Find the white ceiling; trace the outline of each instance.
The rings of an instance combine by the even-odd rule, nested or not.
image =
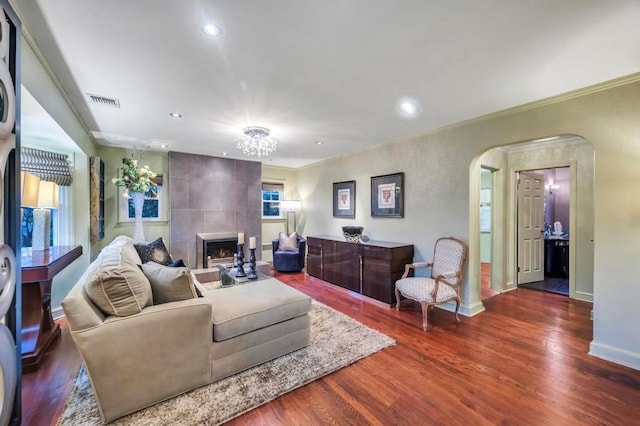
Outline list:
[[[15,3],[29,35],[33,38],[90,131],[96,132],[98,143],[159,149],[162,142],[171,150],[219,156],[224,151],[234,158],[246,158],[236,149],[234,140],[245,126],[258,125],[270,128],[280,147],[264,161],[274,165],[296,167],[413,136],[444,126],[640,71],[640,3],[636,0],[403,0],[399,1],[367,0],[332,1],[306,0],[238,0],[234,1],[174,0],[105,1],[101,0],[21,0]],[[420,105],[419,115],[412,119],[403,118],[395,111],[398,100],[406,95],[416,99]],[[117,98],[122,106],[118,109],[87,103],[87,93]],[[206,22],[221,26],[223,33],[219,39],[211,39],[200,29]],[[185,115],[180,120],[169,117],[170,111]]]

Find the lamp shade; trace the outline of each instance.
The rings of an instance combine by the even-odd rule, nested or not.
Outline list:
[[[59,189],[57,184],[53,182],[40,180],[40,185],[38,199],[38,208],[57,209],[58,207],[59,196],[58,198]]]
[[[283,211],[293,211],[301,209],[301,201],[299,200],[282,200],[281,203],[281,207]]]
[[[38,202],[40,183],[40,178],[32,174],[22,171],[21,172],[21,207],[38,208]]]

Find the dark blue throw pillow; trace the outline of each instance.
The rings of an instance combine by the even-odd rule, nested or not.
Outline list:
[[[167,266],[172,267],[186,267],[182,259],[177,259],[168,264]]]

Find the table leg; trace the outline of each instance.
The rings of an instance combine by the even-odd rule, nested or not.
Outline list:
[[[55,323],[52,317],[51,306],[51,281],[36,283],[22,283],[22,347],[21,345],[23,371],[27,372],[35,370],[39,367],[46,351],[49,347],[61,334],[59,324]]]

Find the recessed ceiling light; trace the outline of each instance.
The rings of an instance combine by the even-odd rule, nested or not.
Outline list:
[[[419,112],[419,103],[414,99],[410,97],[404,97],[399,99],[396,105],[397,112],[401,117],[410,119],[416,117]]]
[[[212,24],[205,24],[202,29],[208,35],[212,37],[218,37],[221,35],[222,31],[220,28]]]
[[[175,112],[173,112],[169,114],[171,117],[176,118],[181,118],[182,116],[182,114]]]
[[[324,143],[320,140],[319,140],[314,143],[317,145],[321,145]]]
[[[228,156],[228,153],[226,152],[222,152],[221,155],[224,156]]]

